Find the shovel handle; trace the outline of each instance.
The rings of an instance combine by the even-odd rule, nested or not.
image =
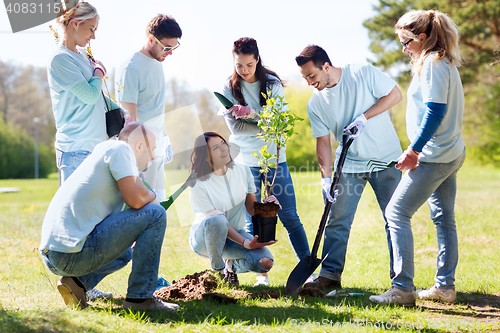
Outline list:
[[[333,196],[338,184],[339,180],[342,170],[347,154],[347,152],[354,139],[349,137],[349,135],[344,134],[342,140],[342,150],[337,164],[337,168],[335,169],[334,176],[330,190],[330,195]],[[328,218],[332,204],[333,203],[327,200],[327,204],[326,204],[316,236],[311,253],[311,258],[316,258],[319,247],[320,242],[323,235],[324,230],[326,226],[326,222]]]

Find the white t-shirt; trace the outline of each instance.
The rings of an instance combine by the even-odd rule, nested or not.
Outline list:
[[[57,131],[56,135],[55,148],[65,152],[81,150],[92,151],[97,144],[106,140],[106,131],[104,100],[101,95],[95,104],[87,104],[81,101],[70,89],[82,82],[89,82],[93,76],[93,69],[90,64],[88,57],[83,53],[75,53],[62,45],[58,45],[57,54],[52,58],[47,70],[53,112]]]
[[[253,153],[257,153],[264,145],[264,140],[254,135],[250,135],[243,133],[233,132],[230,125],[229,127],[232,132],[229,138],[229,142],[236,144],[240,149],[240,153],[234,157],[237,162],[253,167],[259,167],[258,158],[251,155]],[[264,108],[260,106],[260,80],[253,83],[248,83],[244,80],[240,80],[242,93],[248,108],[255,109],[257,114],[263,111]],[[284,97],[284,93],[282,85],[278,82],[275,82],[267,89],[272,91],[271,96],[273,97],[280,96]],[[223,95],[235,105],[239,104],[232,94],[229,87],[229,82],[224,86]],[[286,147],[284,147],[280,150],[279,163],[286,162]],[[238,121],[244,121],[258,129],[257,123],[258,119],[258,115],[255,120],[248,119],[246,120],[241,119]],[[276,154],[276,145],[272,143],[268,143],[268,152],[272,154]],[[268,75],[268,81],[273,80],[273,76]],[[270,160],[270,163],[275,163],[274,159]],[[284,110],[288,110],[287,105]]]
[[[97,145],[93,151],[61,186],[56,193],[50,203],[43,222],[40,249],[45,249],[67,253],[75,253],[81,251],[88,235],[102,220],[109,216],[120,212],[124,206],[123,198],[117,184],[118,180],[128,176],[139,176],[135,156],[130,146],[125,141],[108,140]]]
[[[123,102],[133,103],[137,105],[137,116],[138,120],[150,128],[156,136],[156,143],[155,156],[161,157],[165,155],[165,150],[163,146],[163,134],[165,123],[165,107],[166,97],[165,80],[162,63],[154,59],[148,57],[140,52],[137,52],[118,69],[115,76],[116,83],[116,96]]]
[[[420,75],[414,75],[408,91],[408,97],[406,118],[407,124],[407,133],[411,142],[415,141],[419,132],[423,117],[427,109],[425,103],[430,102],[446,104],[446,109],[444,118],[431,139],[426,144],[423,148],[418,161],[437,163],[445,163],[453,161],[461,155],[465,147],[461,132],[464,108],[464,94],[462,84],[458,70],[453,63],[447,63],[447,60],[443,59],[435,61],[433,55],[429,55],[424,62]]]
[[[205,217],[202,213],[215,209],[225,213],[231,227],[238,231],[245,229],[246,222],[245,219],[245,201],[248,193],[255,193],[256,189],[253,177],[248,166],[236,163],[233,167],[228,169],[225,175],[219,176],[211,174],[209,180],[203,181],[198,179],[194,187],[189,188],[190,194],[190,200],[193,211],[196,215],[192,228],[196,227]]]
[[[330,131],[334,134],[336,141],[342,143],[343,129],[352,122],[355,118],[368,110],[381,98],[388,95],[396,84],[393,80],[370,64],[357,64],[355,65],[347,65],[341,68],[341,76],[339,82],[333,88],[326,88],[321,91],[315,90],[307,106],[312,128],[312,136],[316,138],[328,135]],[[374,117],[369,119],[359,137],[354,140],[348,151],[343,170],[347,173],[360,173],[370,171],[367,165],[370,160],[387,162],[398,159],[402,152],[398,138],[387,111]],[[336,154],[336,165],[343,146],[339,145]]]

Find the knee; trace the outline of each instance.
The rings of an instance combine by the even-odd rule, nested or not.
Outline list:
[[[263,269],[267,271],[268,271],[272,268],[273,264],[273,260],[270,258],[265,257],[261,259],[260,259],[259,263],[262,268]]]
[[[208,215],[205,222],[206,228],[217,229],[227,229],[229,224],[227,218],[222,214],[219,214],[215,215]]]

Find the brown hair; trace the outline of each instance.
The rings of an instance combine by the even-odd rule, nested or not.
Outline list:
[[[180,27],[174,18],[168,15],[161,14],[157,14],[148,24],[146,31],[147,36],[151,35],[155,36],[159,40],[166,38],[182,38],[182,31]]]
[[[263,66],[256,40],[248,37],[243,37],[234,42],[233,47],[233,54],[252,54],[255,60],[258,60],[255,74],[260,82],[260,94],[259,99],[261,107],[266,105],[266,99],[262,94],[267,95],[267,88],[269,88],[275,83],[279,83],[284,86],[283,82],[275,72]],[[240,105],[247,105],[241,89],[240,77],[235,68],[232,75],[229,79],[229,87],[232,94]],[[268,74],[274,77],[274,78],[268,80],[267,75]]]
[[[418,36],[423,33],[428,37],[422,44],[422,52],[419,59],[412,63],[412,75],[420,74],[425,59],[432,53],[436,53],[434,60],[439,60],[445,58],[450,62],[454,62],[455,66],[460,67],[463,60],[459,47],[459,30],[456,24],[445,14],[441,12],[433,10],[423,11],[425,10],[416,10],[408,12],[401,17],[396,24],[396,32],[414,40],[418,40]]]
[[[208,146],[208,142],[210,138],[214,137],[218,137],[222,139],[224,143],[228,142],[219,134],[215,132],[206,132],[196,137],[193,151],[191,155],[191,165],[190,170],[195,172],[197,178],[201,180],[201,181],[205,181],[209,179],[214,170],[210,161],[212,160]],[[234,162],[231,157],[231,162],[226,165],[232,169]]]
[[[300,54],[300,55],[295,58],[297,65],[301,67],[302,66],[312,60],[316,68],[322,69],[324,63],[328,63],[331,66],[333,66],[331,62],[329,57],[324,49],[319,46],[315,45],[308,45]]]

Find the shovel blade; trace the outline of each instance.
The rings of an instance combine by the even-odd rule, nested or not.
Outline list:
[[[320,264],[321,264],[322,260],[318,258],[312,258],[308,256],[302,258],[292,272],[291,272],[287,281],[286,290],[286,295],[296,295],[301,287],[312,274]]]

